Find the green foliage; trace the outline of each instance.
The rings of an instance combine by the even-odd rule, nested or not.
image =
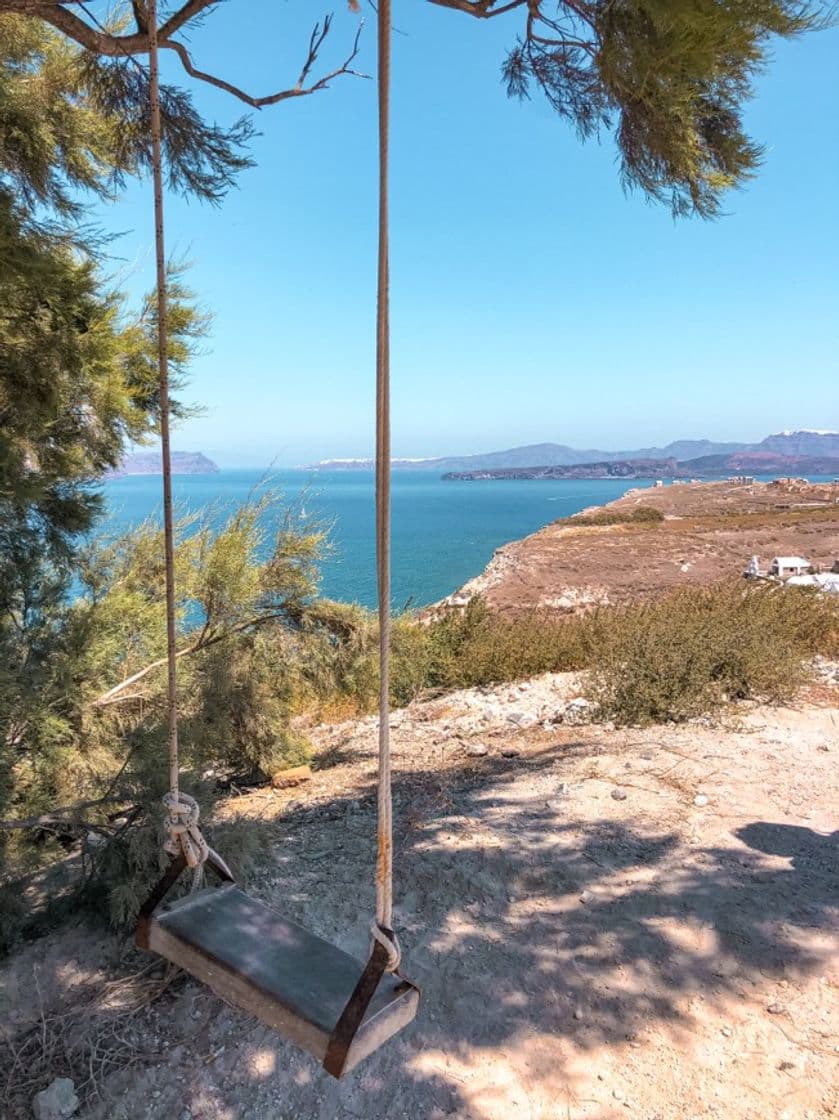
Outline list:
[[[581,615],[561,617],[548,613],[493,614],[479,597],[472,600],[464,611],[419,624],[407,615],[395,622],[391,661],[391,702],[400,707],[428,690],[447,690],[519,680],[547,671],[589,670],[589,693],[599,704],[603,717],[621,723],[679,721],[717,709],[730,701],[750,697],[774,701],[789,699],[804,679],[804,661],[816,653],[839,654],[839,613],[836,602],[803,589],[746,586],[739,583],[680,590],[655,601],[624,608],[604,608]],[[378,694],[374,622],[359,612],[351,641],[356,661],[353,676],[342,680],[346,697],[357,680],[364,683],[354,697],[357,712],[371,709]],[[320,682],[321,694],[327,696],[331,681],[325,669]]]
[[[572,526],[606,526],[620,524],[642,524],[651,525],[660,523],[665,520],[663,512],[656,507],[640,505],[630,510],[619,509],[608,506],[599,509],[590,513],[576,514],[568,518],[561,519],[556,523]]]
[[[502,73],[511,96],[528,97],[532,86],[540,89],[557,112],[571,121],[584,139],[612,127],[621,157],[622,176],[627,187],[641,189],[650,199],[668,202],[676,216],[694,213],[707,218],[718,213],[723,192],[746,182],[756,171],[763,151],[744,131],[743,108],[768,57],[772,37],[791,38],[820,24],[820,6],[793,0],[750,0],[734,3],[721,0],[597,0],[583,4],[560,1],[554,5],[528,3],[526,32],[506,57]],[[500,0],[493,0],[486,7],[493,9]]]
[[[0,833],[0,852],[8,878],[62,855],[56,836],[85,834],[100,827],[112,839],[93,856],[86,890],[105,891],[115,922],[134,912],[157,867],[159,803],[167,778],[164,574],[161,530],[150,523],[108,544],[94,543],[78,557],[79,595],[70,602],[62,586],[48,602],[44,599],[22,638],[12,626],[0,631],[0,760],[3,816],[21,819],[90,801],[83,824],[45,831]],[[266,493],[227,515],[218,509],[180,522],[177,552],[180,748],[185,784],[210,810],[222,782],[232,777],[264,777],[281,766],[296,764],[308,758],[308,743],[292,724],[293,711],[306,680],[307,665],[298,652],[306,637],[306,612],[317,588],[317,562],[326,535],[308,520],[301,529],[272,493]],[[125,829],[112,825],[113,815],[129,820]]]
[[[681,721],[712,711],[735,699],[756,698],[773,701],[789,700],[804,679],[803,659],[818,652],[828,653],[836,648],[839,617],[835,604],[804,589],[761,586],[748,588],[739,583],[680,590],[659,600],[613,612],[602,619],[596,659],[592,663],[591,690],[604,716],[622,724]]]
[[[146,69],[124,59],[99,59],[84,51],[38,18],[0,13],[0,195],[16,199],[29,215],[43,208],[64,218],[83,214],[80,192],[90,191],[106,197],[128,177],[144,173],[150,168],[149,96]],[[196,112],[188,94],[172,86],[161,87],[162,138],[171,188],[217,203],[240,171],[252,163],[241,151],[253,134],[248,122],[240,119],[229,131],[206,123]]]

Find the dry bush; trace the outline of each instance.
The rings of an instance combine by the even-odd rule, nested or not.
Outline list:
[[[558,524],[592,526],[607,526],[621,524],[655,524],[665,521],[663,512],[656,507],[640,505],[631,510],[618,509],[606,506],[591,513],[576,514],[557,522]]]
[[[656,601],[600,613],[600,639],[591,677],[591,692],[604,716],[621,724],[638,724],[689,719],[714,710],[735,699],[755,698],[777,702],[791,699],[806,675],[804,660],[816,652],[835,652],[839,617],[836,604],[805,589],[726,583],[711,587],[682,589]]]

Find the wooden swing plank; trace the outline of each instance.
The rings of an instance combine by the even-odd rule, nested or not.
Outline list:
[[[249,896],[233,884],[199,891],[150,918],[148,948],[183,968],[225,1000],[249,1012],[322,1062],[332,1033],[358,981],[363,967],[356,959]],[[414,1019],[420,995],[414,984],[385,973],[348,1053],[345,1073]]]

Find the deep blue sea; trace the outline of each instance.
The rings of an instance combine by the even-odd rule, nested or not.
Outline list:
[[[432,472],[395,471],[392,483],[393,553],[393,606],[421,606],[446,596],[483,569],[497,547],[588,506],[614,500],[630,488],[653,484],[631,480],[608,480],[445,482]],[[375,604],[375,577],[373,473],[340,470],[335,472],[275,471],[268,477],[294,508],[303,510],[305,520],[316,518],[330,522],[333,549],[322,565],[322,592],[329,597],[371,606]],[[241,504],[266,475],[264,471],[226,470],[212,475],[181,475],[174,478],[174,497],[180,512],[196,511],[211,504],[220,511]],[[120,532],[150,517],[161,517],[160,476],[133,476],[107,482],[105,490],[110,516],[108,530]]]

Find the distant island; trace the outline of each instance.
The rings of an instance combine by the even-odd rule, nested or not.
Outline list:
[[[736,442],[724,443],[707,440],[676,440],[664,446],[621,451],[583,450],[557,443],[542,443],[475,455],[420,458],[394,458],[391,463],[395,470],[436,471],[444,475],[524,469],[528,471],[559,467],[603,468],[605,464],[617,464],[617,471],[588,477],[635,477],[626,463],[674,462],[677,474],[692,470],[697,474],[712,474],[733,470],[763,472],[805,469],[795,465],[813,459],[825,464],[839,460],[839,431],[813,429],[790,429],[766,437],[758,443]],[[375,463],[369,458],[325,459],[307,469],[320,470],[371,470]],[[830,465],[823,468],[809,465],[806,469],[819,473],[829,473],[837,468]],[[554,477],[587,477],[571,474]]]
[[[703,479],[735,474],[739,476],[772,473],[783,475],[839,475],[839,457],[788,456],[765,451],[755,453],[743,452],[730,455],[708,455],[689,460],[663,459],[635,459],[561,466],[557,465],[453,471],[443,473],[442,478],[449,481],[515,480],[605,479],[616,478],[636,480],[659,479]]]
[[[135,452],[125,456],[120,466],[109,473],[108,477],[112,479],[138,475],[158,475],[162,473],[160,452],[156,450]],[[173,451],[172,456],[172,470],[174,474],[199,475],[217,473],[220,467],[201,452],[193,452]]]

